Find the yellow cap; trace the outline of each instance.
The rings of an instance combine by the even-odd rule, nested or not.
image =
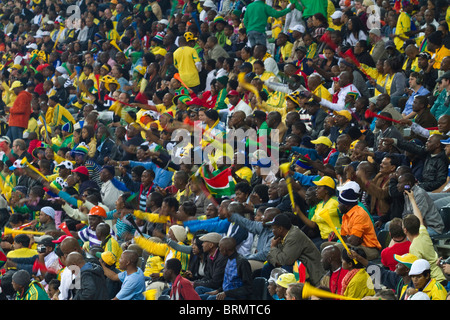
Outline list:
[[[23,85],[21,81],[20,81],[17,80],[13,82],[10,88],[10,90],[12,90],[19,87],[23,87]]]
[[[329,147],[333,146],[331,141],[328,137],[322,136],[314,140],[309,141],[314,144],[323,144]]]
[[[331,177],[327,176],[323,176],[320,180],[316,181],[313,181],[314,184],[318,186],[327,186],[333,189],[335,188],[335,182]]]
[[[418,260],[418,257],[410,253],[405,253],[407,254],[401,255],[394,254],[394,259],[398,262],[404,264],[407,268],[411,269],[412,264],[417,260]]]
[[[351,111],[345,110],[342,110],[338,111],[334,111],[334,114],[337,115],[343,116],[347,118],[350,122],[352,120],[352,116],[350,112]]]
[[[292,283],[296,283],[297,281],[294,274],[292,273],[286,273],[279,276],[276,282],[276,284],[284,288],[288,288],[288,285]]]

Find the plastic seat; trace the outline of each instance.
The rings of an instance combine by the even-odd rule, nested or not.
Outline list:
[[[256,300],[267,300],[268,293],[267,288],[268,282],[266,278],[262,277],[255,277],[253,281],[252,290],[253,288],[253,299]]]

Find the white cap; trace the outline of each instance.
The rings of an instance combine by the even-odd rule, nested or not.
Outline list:
[[[41,207],[41,212],[42,212],[49,216],[53,219],[55,218],[55,210],[51,207],[47,206],[42,208]]]
[[[292,31],[296,31],[302,33],[306,32],[305,31],[305,26],[301,24],[299,24],[295,25],[292,29]]]
[[[425,293],[421,291],[418,292],[409,298],[408,300],[430,300],[430,297]]]
[[[381,36],[381,32],[380,29],[376,28],[372,29],[369,31],[369,35],[370,33],[373,34],[374,34],[380,37]]]
[[[169,23],[170,22],[166,19],[162,19],[157,22],[161,24],[168,25]]]
[[[45,31],[40,34],[43,36],[50,36],[50,32],[49,31]]]
[[[360,191],[360,186],[357,182],[353,181],[349,181],[344,184],[345,185],[339,186],[336,189],[340,192],[350,189],[354,189],[352,190],[356,193],[359,193]]]
[[[47,23],[48,25],[55,24],[55,22],[51,20],[47,21]]]
[[[216,9],[216,7],[215,3],[211,0],[205,0],[202,5],[204,7],[206,7]]]
[[[425,270],[430,270],[430,265],[428,261],[424,259],[419,259],[415,261],[414,261],[409,272],[410,277],[411,276],[414,275],[418,275],[422,274]]]
[[[29,49],[37,50],[38,48],[38,47],[36,43],[32,43],[28,45],[27,44],[26,48]]]
[[[333,19],[340,19],[342,17],[343,13],[342,11],[337,10],[330,16],[332,20]]]
[[[60,66],[59,65],[56,69],[56,71],[57,71],[62,74],[67,74],[68,72],[64,67]]]

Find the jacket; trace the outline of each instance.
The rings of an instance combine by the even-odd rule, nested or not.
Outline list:
[[[204,278],[194,281],[194,287],[203,286],[214,290],[218,289],[222,286],[226,264],[228,259],[221,254],[217,248],[217,251],[213,257],[207,256],[205,259]]]
[[[325,272],[320,261],[321,257],[320,251],[306,234],[297,227],[296,226],[292,226],[282,241],[275,247],[270,248],[267,259],[268,262],[275,266],[293,265],[299,259],[305,267],[309,275],[309,280],[313,286],[318,285],[320,280],[325,273]]]
[[[443,149],[439,154],[435,155],[430,154],[426,149],[425,146],[420,146],[413,142],[398,140],[397,145],[400,149],[404,150],[410,153],[418,155],[418,157],[425,159],[424,165],[422,173],[422,179],[419,180],[419,186],[423,188],[426,192],[431,192],[437,189],[442,186],[446,182],[448,174],[448,167],[449,161]]]
[[[75,290],[73,300],[108,300],[108,292],[106,283],[106,279],[103,272],[102,268],[98,265],[87,262],[81,269],[80,278],[80,288]]]
[[[10,110],[10,113],[8,125],[12,127],[16,127],[27,128],[29,119],[31,114],[31,106],[32,94],[25,90],[22,90],[17,96]]]
[[[226,296],[238,300],[243,300],[250,299],[252,294],[252,274],[251,267],[247,259],[246,259],[241,255],[235,252],[227,258],[226,266],[224,272],[224,279],[221,290],[218,290],[225,292]]]
[[[231,221],[236,223],[239,227],[244,228],[254,235],[258,235],[258,240],[256,250],[256,252],[249,255],[245,256],[248,260],[256,260],[264,262],[267,258],[268,253],[270,248],[270,244],[273,237],[272,231],[270,227],[265,227],[262,222],[252,221],[245,218],[238,214],[233,214],[231,217]]]
[[[439,212],[432,199],[424,189],[417,185],[415,185],[410,189],[414,193],[414,197],[418,207],[422,215],[424,223],[427,227],[432,229],[440,234],[444,231],[444,224],[441,216]],[[405,193],[404,198],[405,203],[404,208],[402,215],[403,219],[407,215],[413,213],[413,208],[411,203],[407,195]]]
[[[200,300],[200,298],[198,294],[194,289],[190,281],[184,278],[180,275],[178,275],[175,280],[173,284],[170,292],[170,296],[171,300]]]
[[[391,199],[389,193],[389,176],[381,173],[378,173],[374,178],[361,188],[365,191],[371,196],[370,211],[373,215],[383,216],[389,214],[390,204]]]
[[[247,32],[254,31],[261,33],[265,33],[267,21],[269,17],[279,18],[285,15],[292,10],[288,8],[279,11],[273,8],[267,4],[263,1],[254,1],[248,5],[246,10],[244,16],[243,22]]]
[[[179,251],[177,251],[172,248],[165,243],[157,243],[141,236],[134,238],[136,244],[140,246],[143,250],[147,251],[151,255],[155,255],[159,256],[164,257],[164,261],[166,261],[167,257],[176,258],[181,261],[182,265],[182,271],[187,270],[190,255]],[[183,244],[181,241],[179,244]]]
[[[50,300],[50,299],[47,293],[40,283],[36,281],[31,281],[26,290],[22,295],[18,292],[16,294],[15,300]]]

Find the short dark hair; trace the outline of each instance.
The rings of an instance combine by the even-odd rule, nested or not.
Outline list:
[[[180,273],[181,269],[181,263],[178,259],[174,258],[167,260],[165,264],[165,269],[170,270],[171,270],[176,274],[178,275]]]
[[[173,209],[178,210],[179,206],[179,202],[178,201],[175,197],[171,196],[167,197],[165,197],[162,202],[167,204],[170,208],[175,208]]]
[[[246,194],[250,194],[252,192],[252,188],[250,184],[249,183],[245,181],[241,181],[235,185],[235,191],[239,190],[240,191]]]
[[[261,198],[262,203],[266,203],[269,201],[269,197],[268,192],[269,186],[265,184],[259,184],[254,186],[253,191],[255,193]]]
[[[19,234],[15,236],[14,241],[15,242],[21,244],[23,246],[28,248],[30,244],[30,238],[25,234]]]
[[[392,219],[390,223],[389,224],[389,231],[392,238],[395,237],[403,237],[405,236],[402,225],[402,219],[397,217],[397,218]]]
[[[197,208],[194,202],[190,200],[188,201],[183,202],[181,206],[183,207],[185,213],[190,216],[195,216],[196,212],[197,212]]]
[[[420,225],[420,221],[418,217],[413,214],[409,214],[404,218],[403,219],[403,226],[409,234],[415,235],[419,234]]]

